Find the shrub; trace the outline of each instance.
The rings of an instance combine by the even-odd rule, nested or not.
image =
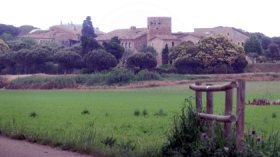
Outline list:
[[[140,111],[138,109],[134,111],[134,115],[136,116],[140,116]]]
[[[33,118],[34,118],[38,116],[39,115],[35,112],[32,112],[28,115]]]
[[[157,63],[156,59],[152,54],[148,53],[137,53],[133,55],[128,58],[126,64],[127,67],[135,71],[136,72],[140,71],[141,70],[146,69],[150,70],[156,67]]]
[[[200,61],[193,58],[187,57],[181,57],[183,58],[179,58],[175,61],[174,65],[178,73],[182,73],[185,74],[183,73],[194,74],[198,74],[203,73],[203,66]]]
[[[78,68],[80,67],[82,63],[82,59],[80,55],[77,53],[73,51],[66,50],[62,50],[58,52],[54,55],[54,60],[64,69],[64,73],[72,73],[74,68]]]
[[[145,108],[142,112],[143,116],[147,116],[148,114],[147,110]]]
[[[247,62],[245,57],[243,56],[239,56],[235,61],[232,66],[233,66],[233,68],[234,72],[239,73],[240,73],[244,72],[245,68],[248,64],[248,62]]]
[[[119,83],[127,83],[133,80],[134,78],[134,74],[130,70],[123,68],[116,68],[114,69],[110,72],[109,72],[107,76],[107,80],[106,83],[110,85],[110,84]]]
[[[160,80],[161,78],[161,77],[158,73],[149,71],[147,70],[141,70],[140,72],[136,74],[136,81],[140,81],[153,80]]]
[[[83,115],[90,114],[90,111],[86,109],[85,109],[80,113]]]
[[[97,50],[94,50],[88,53],[84,56],[84,60],[86,65],[88,69],[92,71],[97,72],[110,69],[116,66],[117,65],[117,61],[115,57],[111,54],[101,49]]]
[[[176,68],[171,64],[164,64],[166,65],[162,65],[156,68],[156,71],[161,74],[164,73],[168,73],[166,74],[172,73],[176,73]]]

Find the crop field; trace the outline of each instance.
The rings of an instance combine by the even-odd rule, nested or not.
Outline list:
[[[195,95],[190,89],[189,91],[188,85],[181,85],[180,86],[132,89],[90,90],[0,90],[0,132],[3,134],[36,142],[55,146],[59,146],[64,149],[71,149],[96,154],[102,154],[116,156],[121,156],[134,154],[134,156],[150,156],[157,152],[166,141],[167,135],[172,126],[174,115],[179,114],[185,99]],[[280,106],[246,106],[245,113],[246,129],[255,129],[259,131],[267,132],[280,129]],[[276,100],[280,99],[280,82],[247,82],[246,101],[256,98],[266,98],[272,100]],[[224,107],[224,93],[215,94],[214,112],[219,113],[223,113]]]

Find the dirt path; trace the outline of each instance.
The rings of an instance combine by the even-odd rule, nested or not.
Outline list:
[[[0,157],[91,157],[87,155],[82,155],[77,153],[65,151],[47,146],[36,144],[34,144],[24,141],[15,140],[0,136]]]

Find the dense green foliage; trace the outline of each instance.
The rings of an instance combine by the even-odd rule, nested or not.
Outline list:
[[[155,49],[153,49],[155,48],[151,46],[147,46],[142,48],[138,51],[144,53],[149,53],[156,57],[157,55],[157,53]]]
[[[64,73],[72,73],[74,68],[78,68],[80,67],[82,63],[82,59],[80,55],[77,53],[73,51],[68,51],[62,50],[58,52],[53,56],[55,61],[64,69]]]
[[[194,43],[190,42],[182,42],[181,44],[177,45],[177,46],[172,48],[169,54],[169,62],[174,63],[177,58],[179,58],[190,55],[197,52],[196,47],[195,49]]]
[[[13,37],[17,36],[20,32],[19,28],[15,27],[11,25],[0,24],[0,36],[5,33],[8,34],[12,35]]]
[[[247,64],[247,62],[245,59],[245,54],[242,48],[232,43],[226,38],[221,36],[211,37],[205,38],[200,41],[195,45],[190,44],[188,43],[184,43],[174,48],[171,53],[170,56],[171,61],[176,61],[173,63],[179,73],[189,73],[193,74],[210,73],[226,73],[243,72],[243,71]]]
[[[275,60],[279,60],[280,58],[280,53],[278,45],[274,43],[273,43],[269,45],[268,48],[268,49],[265,54],[267,57]]]
[[[116,59],[119,60],[121,59],[125,50],[120,44],[120,39],[119,41],[118,37],[113,37],[108,43],[106,42],[103,43],[103,46],[105,50],[115,56]]]
[[[91,21],[91,17],[89,16],[87,16],[83,23],[82,32],[81,40],[82,52],[84,54],[86,54],[91,51],[97,49],[101,48],[101,47],[95,39],[96,35]]]
[[[168,63],[169,59],[168,57],[169,55],[169,49],[167,44],[166,44],[164,49],[162,51],[162,64],[165,65],[163,64],[168,64],[169,62]]]
[[[116,66],[117,65],[117,61],[115,57],[111,54],[101,49],[97,50],[94,50],[88,53],[84,56],[84,60],[86,65],[88,69],[92,71],[97,72],[105,70],[108,70]]]
[[[244,49],[246,53],[254,53],[259,54],[259,55],[263,53],[263,51],[262,47],[261,42],[257,37],[258,36],[252,35],[251,35],[249,39],[246,40],[244,45]]]
[[[150,69],[148,70],[155,68],[157,64],[156,58],[151,54],[149,53],[137,53],[133,55],[128,58],[126,64],[127,67],[135,71],[136,72],[137,72],[144,69]]]

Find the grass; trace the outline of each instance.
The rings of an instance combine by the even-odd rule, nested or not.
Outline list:
[[[158,151],[166,141],[166,135],[172,125],[173,116],[179,113],[182,107],[182,103],[186,97],[194,96],[193,92],[189,90],[187,85],[179,85],[181,86],[135,89],[93,90],[84,91],[80,90],[0,90],[0,133],[27,138],[42,143],[61,147],[65,149],[71,149],[91,153],[99,153],[108,155],[125,156],[151,156]],[[266,132],[273,130],[279,130],[280,116],[271,116],[280,114],[280,106],[246,106],[246,129],[254,128]],[[276,100],[280,95],[280,82],[247,82],[246,100],[251,100],[254,98],[266,98]],[[224,109],[224,93],[215,94],[215,106],[214,111],[217,113],[222,113]],[[135,111],[139,111],[140,116],[135,116]],[[148,113],[144,116],[144,109]]]

